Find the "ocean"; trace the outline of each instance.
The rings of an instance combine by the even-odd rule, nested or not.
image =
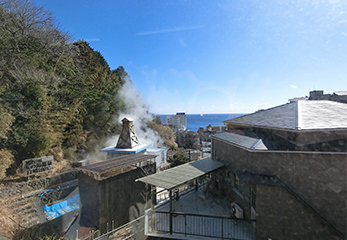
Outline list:
[[[245,114],[186,114],[187,120],[187,129],[191,131],[197,131],[201,127],[205,129],[210,123],[213,126],[224,126],[223,121],[234,118],[244,115]],[[171,116],[173,115],[162,115],[158,114],[155,116],[159,116],[163,124],[166,124],[166,117]]]

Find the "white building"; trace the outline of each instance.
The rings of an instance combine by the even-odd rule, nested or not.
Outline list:
[[[171,127],[175,130],[186,130],[187,124],[186,116],[184,112],[180,113],[176,113],[176,115],[169,117],[167,117],[166,121],[167,125]]]

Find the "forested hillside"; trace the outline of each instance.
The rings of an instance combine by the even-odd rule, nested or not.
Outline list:
[[[122,66],[113,71],[99,52],[93,50],[87,42],[82,41],[72,42],[68,35],[59,31],[55,26],[50,14],[43,9],[32,5],[29,1],[15,1],[1,0],[0,5],[0,169],[0,178],[4,177],[4,170],[12,163],[12,171],[17,169],[23,159],[53,154],[57,160],[65,158],[71,159],[83,154],[88,148],[90,150],[97,147],[97,143],[106,136],[118,131],[120,126],[115,120],[115,116],[126,107],[117,97],[117,92],[123,84],[127,74]]]

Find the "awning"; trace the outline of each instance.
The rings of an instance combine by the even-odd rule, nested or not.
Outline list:
[[[139,181],[156,186],[164,188],[168,190],[183,184],[189,181],[211,172],[225,165],[224,164],[210,158],[203,159],[181,165],[158,173],[137,179]]]

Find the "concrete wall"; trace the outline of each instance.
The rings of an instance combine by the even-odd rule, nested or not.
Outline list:
[[[81,226],[90,227],[97,227],[102,233],[106,232],[108,222],[109,228],[110,230],[113,222],[114,227],[120,226],[143,215],[145,210],[150,207],[151,198],[149,189],[147,189],[145,184],[141,182],[135,182],[135,180],[144,176],[148,173],[155,173],[156,169],[156,165],[154,164],[143,167],[144,171],[140,168],[135,169],[115,176],[102,181],[98,181],[86,175],[81,173],[79,179],[80,197],[82,205],[81,218]]]
[[[322,220],[315,215],[313,211],[306,207],[285,189],[281,187],[265,185],[257,185],[257,200],[256,204],[257,214],[256,239],[262,240],[273,239],[289,240],[298,239],[333,240],[342,239],[334,233]],[[271,208],[269,208],[269,203],[271,203]]]
[[[113,219],[114,221],[114,226],[120,226],[143,215],[145,210],[151,207],[151,199],[149,185],[147,189],[145,184],[141,182],[135,182],[135,180],[145,176],[145,173],[139,168],[138,168],[128,172],[111,178],[104,181],[100,184],[101,189],[100,210],[100,218],[99,229],[103,231],[106,230],[107,221],[111,225]],[[155,173],[155,164],[145,166],[147,172],[149,167],[152,173]]]
[[[240,181],[239,182],[239,188],[235,187],[235,174],[229,169],[222,168],[216,171],[213,176],[212,186],[209,187],[208,191],[217,197],[221,197],[227,199],[231,204],[234,202],[241,206],[244,212],[244,217],[248,219],[255,219],[255,216],[251,214],[251,208],[250,204],[251,200],[251,192],[254,188],[254,184],[246,184]]]
[[[322,216],[340,231],[346,234],[346,218],[347,214],[346,207],[346,200],[347,153],[341,153],[303,152],[269,151],[251,151],[243,149],[217,139],[213,139],[212,144],[212,152],[214,158],[224,163],[229,171],[247,171],[252,173],[270,175],[276,175],[279,179],[290,187],[302,198],[318,211],[321,216]],[[271,202],[268,202],[268,208],[271,208]]]
[[[262,139],[262,140],[269,150],[279,150],[302,151],[316,151],[320,152],[324,151],[333,152],[347,152],[347,130],[336,130],[302,131],[292,131],[258,127],[256,128],[236,128],[236,129],[229,125],[229,131],[238,134]]]
[[[78,178],[78,173],[76,170],[72,170],[67,172],[52,176],[45,177],[32,180],[28,180],[19,184],[15,184],[12,186],[5,185],[5,187],[1,188],[0,189],[0,198],[8,197],[17,195],[22,194],[24,195],[25,193],[46,188],[50,188],[64,183]]]

